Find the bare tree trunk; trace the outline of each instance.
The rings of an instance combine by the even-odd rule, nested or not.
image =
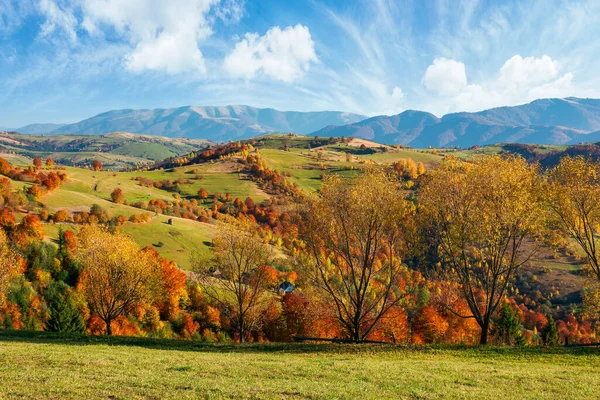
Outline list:
[[[106,325],[106,331],[107,335],[112,336],[113,332],[112,331],[112,319],[109,319],[105,321]]]

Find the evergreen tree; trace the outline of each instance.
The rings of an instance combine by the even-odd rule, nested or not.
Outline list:
[[[547,346],[557,346],[559,343],[559,335],[557,327],[555,322],[552,316],[548,315],[546,324],[542,330],[540,334],[541,338],[543,344]]]
[[[494,332],[495,336],[502,344],[523,346],[525,342],[521,332],[521,324],[516,312],[509,304],[505,302],[500,309],[499,315],[496,321]]]
[[[77,308],[70,292],[67,284],[61,281],[51,283],[46,292],[46,298],[48,303],[50,314],[50,318],[46,324],[45,330],[64,333],[83,333],[85,330],[85,324],[82,316],[80,312]]]

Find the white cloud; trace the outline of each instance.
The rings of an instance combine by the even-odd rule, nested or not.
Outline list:
[[[125,37],[134,48],[126,57],[124,66],[135,72],[150,70],[162,71],[171,74],[193,71],[204,73],[205,67],[203,55],[197,44],[211,35],[212,31],[207,16],[211,8],[219,0],[173,0],[165,1],[143,0],[85,0],[82,7],[83,17],[82,26],[92,35],[100,34],[98,27],[104,25],[111,27],[119,34]]]
[[[557,79],[539,86],[534,87],[528,90],[528,96],[529,100],[533,100],[541,98],[560,98],[572,95],[573,87],[573,74],[569,72]]]
[[[309,29],[305,26],[299,24],[293,27],[289,26],[282,30],[277,26],[270,28],[264,36],[260,36],[256,33],[247,33],[244,39],[237,43],[234,50],[224,59],[224,67],[234,77],[246,79],[252,79],[259,73],[271,78],[287,82],[291,82],[303,76],[310,68],[310,64],[318,61]]]
[[[506,61],[500,70],[500,80],[505,83],[510,84],[531,86],[542,83],[547,82],[556,78],[558,74],[558,63],[554,61],[548,56],[544,55],[540,58],[529,57],[523,58],[519,55],[515,55]]]
[[[467,86],[467,80],[464,63],[449,59],[441,58],[435,58],[432,65],[427,68],[422,80],[427,89],[435,93],[442,95],[451,95],[456,94]]]
[[[63,30],[67,36],[72,42],[76,41],[77,37],[76,31],[77,21],[71,10],[59,7],[53,0],[41,0],[39,3],[39,9],[41,13],[46,19],[46,20],[41,27],[40,36],[47,36],[54,32],[58,28]]]
[[[516,54],[504,63],[496,77],[490,81],[477,84],[468,84],[465,76],[464,86],[452,95],[430,101],[430,109],[439,114],[457,111],[477,111],[494,107],[521,104],[542,98],[560,98],[572,95],[574,90],[573,80],[574,76],[571,72],[560,74],[559,63],[548,56],[524,58]]]
[[[220,19],[226,23],[237,23],[241,20],[245,13],[245,0],[220,0],[220,4],[215,10],[215,16]]]

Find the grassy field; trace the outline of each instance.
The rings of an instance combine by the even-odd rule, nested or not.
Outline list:
[[[127,223],[120,227],[120,231],[130,236],[140,247],[153,246],[162,257],[175,261],[180,268],[189,270],[191,263],[191,255],[197,252],[205,254],[209,252],[209,245],[217,229],[217,225],[197,222],[190,220],[160,215],[149,222],[137,224]],[[60,225],[65,229],[70,229],[77,232],[81,226],[73,224],[44,224],[44,232],[49,240],[57,242]],[[166,223],[170,217],[173,221],[172,226]]]
[[[431,347],[410,347],[302,344],[206,344],[190,342],[133,338],[83,337],[63,337],[41,332],[0,331],[0,398],[64,398],[81,399],[110,398],[114,399],[135,398],[281,398],[442,399],[586,399],[599,398],[598,371],[600,367],[600,349],[575,349]]]

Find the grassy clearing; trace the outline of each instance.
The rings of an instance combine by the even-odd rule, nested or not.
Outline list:
[[[178,266],[184,269],[190,269],[190,256],[196,252],[207,254],[209,250],[210,242],[216,231],[216,225],[160,215],[148,223],[134,224],[129,222],[120,227],[120,231],[131,236],[134,241],[142,247],[151,246],[163,257],[176,262]],[[44,232],[49,241],[57,242],[60,227],[78,232],[80,225],[70,224],[44,224]],[[173,226],[166,223],[170,217],[173,221]]]
[[[598,398],[600,394],[597,371],[600,366],[600,349],[564,349],[542,350],[537,348],[419,347],[282,344],[204,344],[171,340],[157,340],[134,338],[79,337],[62,337],[46,333],[0,331],[0,397],[15,398],[306,398],[349,398],[376,399],[387,398],[430,399],[434,398],[515,399]]]

